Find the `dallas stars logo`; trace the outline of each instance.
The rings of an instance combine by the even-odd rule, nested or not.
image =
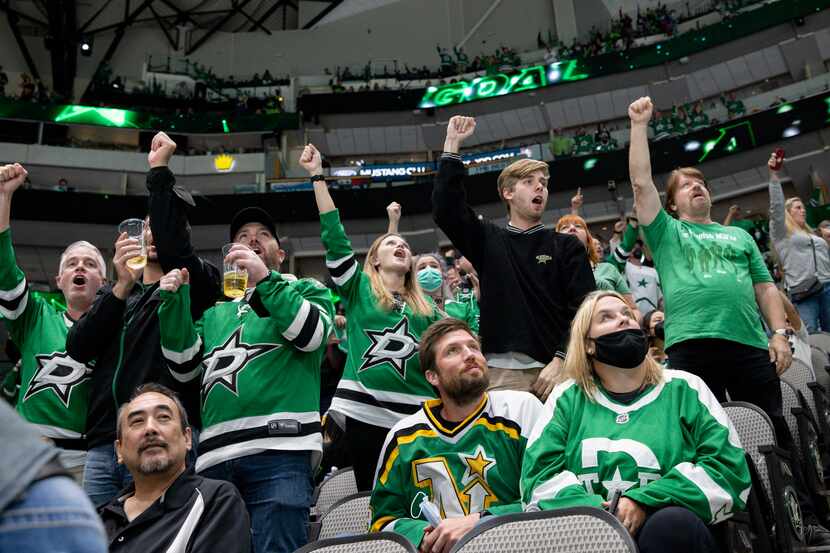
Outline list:
[[[57,395],[66,408],[70,407],[69,402],[73,389],[90,378],[91,369],[84,364],[74,360],[65,352],[57,352],[47,355],[39,355],[35,356],[38,368],[31,380],[27,391],[23,398],[24,402],[39,392],[50,389]]]
[[[250,361],[281,346],[277,344],[246,344],[241,341],[242,327],[240,327],[220,346],[215,348],[205,356],[203,362],[205,369],[202,385],[205,398],[216,385],[222,385],[235,395],[238,395],[237,383],[238,375],[247,365]]]
[[[361,372],[370,368],[387,362],[392,365],[399,376],[404,380],[406,379],[406,362],[417,353],[418,346],[417,339],[409,331],[408,319],[402,318],[394,327],[385,329],[381,331],[364,330],[372,343],[362,356],[364,360],[357,372]]]

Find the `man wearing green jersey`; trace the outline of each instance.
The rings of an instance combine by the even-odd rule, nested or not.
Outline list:
[[[665,347],[671,368],[690,372],[702,378],[720,401],[724,401],[727,390],[731,399],[755,404],[768,414],[776,430],[779,446],[789,450],[793,441],[783,416],[783,403],[778,376],[788,368],[792,360],[783,302],[753,238],[743,229],[723,226],[711,220],[711,197],[705,178],[699,170],[689,167],[674,169],[667,182],[665,208],[661,206],[658,190],[653,182],[647,136],[647,126],[653,110],[650,98],[643,97],[630,104],[631,136],[629,153],[630,175],[638,217],[662,284],[665,306]],[[818,524],[802,483],[799,487],[801,503],[809,519],[805,533],[809,545],[830,545],[830,533]],[[768,341],[761,323],[758,309],[773,333]]]
[[[88,242],[74,242],[62,253],[56,282],[66,298],[67,311],[59,310],[45,300],[31,294],[27,279],[16,263],[10,228],[11,199],[15,191],[25,180],[28,172],[19,164],[0,166],[0,311],[12,340],[20,351],[22,362],[20,372],[11,373],[20,379],[16,407],[22,418],[38,427],[42,435],[52,440],[62,450],[61,461],[79,482],[82,476],[86,455],[85,429],[92,367],[72,359],[66,352],[65,342],[68,330],[91,306],[98,290],[104,282],[106,269],[103,257],[97,248]]]
[[[389,432],[380,456],[371,501],[371,532],[393,531],[403,535],[423,551],[439,553],[446,552],[484,516],[521,511],[519,480],[524,449],[533,424],[542,415],[542,404],[530,393],[517,391],[485,391],[489,383],[489,370],[478,341],[465,322],[449,318],[432,324],[421,336],[419,358],[427,379],[438,391],[439,399],[427,400],[418,412],[398,422]],[[443,520],[436,527],[429,523],[420,505],[423,500],[428,500],[436,507]]]
[[[250,513],[254,553],[293,552],[307,541],[306,525],[312,492],[311,476],[323,453],[319,411],[320,393],[320,369],[334,314],[330,293],[320,282],[278,272],[286,253],[281,249],[273,221],[264,210],[250,207],[239,212],[231,222],[230,237],[235,244],[225,259],[248,271],[248,288],[243,298],[214,305],[194,324],[190,316],[190,300],[187,270],[172,270],[160,280],[162,303],[158,311],[162,351],[174,378],[182,382],[201,380],[201,412],[203,424],[195,470],[202,476],[235,483]]]

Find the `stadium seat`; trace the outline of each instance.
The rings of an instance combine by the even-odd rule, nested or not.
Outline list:
[[[830,358],[830,333],[824,332],[817,332],[809,335],[809,343],[822,351]]]
[[[826,352],[815,346],[811,345],[811,359],[814,371],[818,375],[819,371],[823,371],[828,372],[828,366],[830,366],[830,358]]]
[[[538,553],[554,551],[560,553],[632,553],[637,551],[636,546],[628,532],[614,516],[603,510],[587,507],[576,507],[547,511],[504,515],[483,521],[460,540],[450,553]]]
[[[312,525],[312,530],[316,530],[315,526],[319,526],[319,532],[310,531],[310,537],[314,539],[326,539],[336,537],[359,535],[367,533],[370,519],[369,504],[371,492],[362,492],[347,496],[334,503],[315,525]]]
[[[793,553],[804,548],[804,521],[794,488],[790,454],[777,446],[773,425],[768,416],[757,406],[743,402],[727,402],[722,405],[734,425],[743,446],[749,457],[748,461],[754,474],[752,490],[748,499],[748,506],[754,551],[778,551],[782,553]],[[769,543],[770,528],[774,546]]]
[[[343,498],[358,492],[358,490],[353,470],[350,466],[335,471],[325,478],[316,488],[312,497],[312,513],[318,518],[325,514],[334,503]]]
[[[334,538],[315,541],[299,549],[294,553],[413,553],[417,551],[407,539],[398,534],[387,532],[383,532],[366,535]]]
[[[815,375],[812,369],[799,360],[794,359],[791,366],[781,375],[782,379],[792,384],[794,388],[802,394],[817,426],[819,444],[824,452],[830,453],[830,409],[825,388],[815,381]]]

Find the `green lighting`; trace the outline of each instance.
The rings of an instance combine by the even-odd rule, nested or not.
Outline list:
[[[596,158],[588,158],[583,164],[583,169],[587,171],[593,169],[597,163],[598,159]]]
[[[222,119],[222,121],[223,131],[226,133],[230,133],[230,130],[226,119]]]
[[[751,123],[748,120],[740,123],[719,128],[718,130],[719,134],[717,138],[706,142],[703,147],[703,153],[697,163],[703,162],[709,155],[723,140],[727,140],[724,150],[728,153],[732,153],[740,150],[737,133],[741,127],[746,127],[748,138],[750,143],[748,147],[756,147],[756,141]]]
[[[778,109],[776,113],[780,115],[788,112],[792,110],[793,106],[790,104],[786,103],[786,104],[781,105]]]
[[[470,81],[461,81],[437,87],[432,86],[428,87],[419,105],[420,108],[442,107],[476,100],[529,91],[553,85],[562,82],[581,80],[590,77],[587,73],[580,72],[577,59],[551,63],[550,65],[539,65],[521,69],[517,74],[509,75],[501,73],[482,77],[477,77]]]
[[[139,127],[131,120],[135,117],[135,112],[120,109],[75,105],[66,105],[54,118],[54,122],[67,122],[115,127],[130,127],[135,128]]]

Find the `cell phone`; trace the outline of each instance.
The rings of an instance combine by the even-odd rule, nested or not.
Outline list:
[[[301,429],[301,425],[299,421],[295,420],[273,420],[268,422],[268,433],[270,436],[293,435],[298,435]]]
[[[613,515],[616,515],[617,506],[622,493],[620,489],[615,489],[612,493],[609,502],[608,512]]]
[[[775,172],[781,169],[783,165],[785,154],[785,150],[782,148],[778,148],[773,152],[776,158],[776,162],[772,168]]]

